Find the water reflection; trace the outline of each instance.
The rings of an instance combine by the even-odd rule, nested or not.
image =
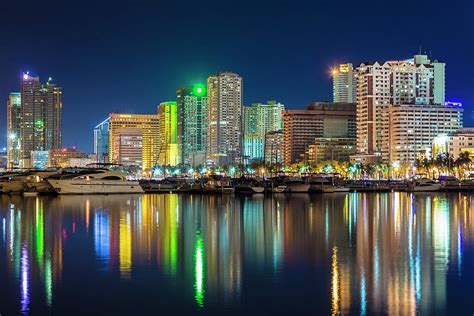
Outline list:
[[[350,193],[331,195],[303,195],[264,197],[232,197],[179,195],[37,197],[0,196],[1,237],[0,272],[10,280],[1,291],[0,304],[15,312],[41,311],[70,303],[57,290],[67,291],[71,283],[97,288],[99,292],[113,289],[117,280],[126,285],[140,282],[130,293],[146,308],[159,307],[164,301],[139,301],[152,288],[184,309],[199,310],[226,308],[267,310],[274,297],[285,297],[278,303],[282,312],[287,308],[318,311],[335,314],[380,312],[390,314],[442,313],[458,303],[452,291],[461,297],[474,289],[469,267],[473,260],[474,223],[471,210],[472,197],[464,194],[369,194]],[[71,289],[78,296],[69,300],[79,300],[84,293]],[[318,293],[319,300],[310,299],[312,291]],[[79,277],[74,278],[75,273],[87,277],[87,283]]]

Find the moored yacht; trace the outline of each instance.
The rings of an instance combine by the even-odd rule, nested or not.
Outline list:
[[[432,192],[439,191],[441,188],[441,184],[433,180],[426,178],[421,178],[417,179],[414,179],[410,181],[408,187],[410,191],[415,192]]]
[[[306,183],[303,178],[297,177],[287,177],[283,179],[282,184],[284,186],[285,186],[284,192],[291,193],[308,193],[310,188],[310,184]]]
[[[77,173],[62,175],[48,178],[48,181],[58,194],[106,194],[129,193],[142,193],[144,192],[138,181],[131,181],[127,180],[126,174],[118,170],[96,169],[86,169]]]

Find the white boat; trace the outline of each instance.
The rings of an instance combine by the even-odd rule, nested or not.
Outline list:
[[[410,181],[409,186],[409,190],[413,192],[432,192],[439,191],[441,188],[441,184],[433,180],[426,178],[418,178],[420,179],[415,179]]]
[[[144,192],[138,181],[127,181],[126,174],[118,170],[96,169],[92,169],[90,170],[85,170],[77,174],[71,174],[48,178],[48,181],[58,194],[107,194],[130,193],[142,193]]]
[[[298,177],[288,177],[283,180],[283,185],[287,187],[285,188],[284,192],[287,193],[308,193],[310,188],[310,184],[307,183],[306,184],[304,180]]]

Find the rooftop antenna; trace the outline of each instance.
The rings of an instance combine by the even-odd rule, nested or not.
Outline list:
[[[421,55],[422,51],[422,47],[420,43],[419,47],[419,51],[418,54]]]

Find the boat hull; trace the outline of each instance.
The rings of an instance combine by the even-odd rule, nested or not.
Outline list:
[[[308,193],[310,188],[310,184],[290,184],[292,185],[287,185],[284,192],[287,193]]]
[[[0,182],[0,192],[3,193],[7,194],[22,193],[24,190],[25,186],[25,182],[23,181],[7,181],[3,182]]]
[[[143,193],[143,190],[137,181],[121,181],[109,180],[105,181],[101,180],[73,180],[49,180],[49,182],[54,189],[58,194],[111,194],[134,193]]]

